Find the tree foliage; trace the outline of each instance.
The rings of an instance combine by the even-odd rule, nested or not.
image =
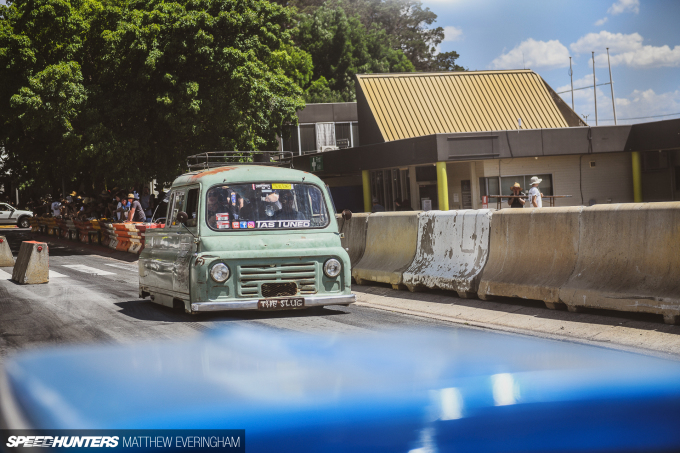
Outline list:
[[[277,0],[280,4],[297,8],[300,13],[297,17],[299,25],[295,40],[301,48],[310,54],[313,62],[313,81],[301,86],[305,89],[305,98],[307,102],[355,101],[354,75],[360,73],[465,70],[454,62],[460,56],[455,52],[437,53],[437,48],[444,38],[444,28],[433,26],[438,16],[428,8],[423,8],[421,2],[416,0]]]
[[[355,101],[354,76],[359,73],[403,72],[434,70],[460,70],[457,52],[437,53],[436,49],[445,36],[442,28],[433,26],[438,16],[414,0],[179,0],[7,0],[8,5],[0,5],[0,166],[11,173],[14,180],[55,189],[65,184],[102,187],[106,183],[129,184],[154,178],[167,183],[181,171],[187,155],[209,150],[254,150],[275,149],[284,124],[297,122],[296,112],[307,102]]]
[[[273,149],[283,124],[296,121],[295,111],[304,106],[301,87],[312,81],[311,57],[293,44],[290,9],[262,0],[183,0],[165,3],[151,0],[118,1],[58,0],[18,0],[0,9],[0,141],[7,155],[5,165],[20,179],[51,178],[53,187],[60,187],[60,178],[87,179],[97,184],[106,180],[127,183],[154,178],[164,181],[172,180],[180,170],[186,155],[206,150],[232,149],[243,150]]]

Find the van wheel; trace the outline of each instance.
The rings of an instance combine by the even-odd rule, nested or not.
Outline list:
[[[184,301],[183,301],[179,299],[174,299],[173,302],[173,310],[177,311],[182,313],[185,312],[185,306]]]
[[[18,222],[18,224],[17,224],[19,228],[28,228],[30,225],[29,218],[27,217],[21,217]]]

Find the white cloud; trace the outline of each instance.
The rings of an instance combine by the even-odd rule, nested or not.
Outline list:
[[[680,115],[664,117],[659,115],[675,114],[680,112],[680,89],[660,94],[655,93],[653,89],[643,90],[635,90],[622,98],[620,92],[616,98],[617,117],[620,124],[629,124],[675,118],[680,117]],[[610,86],[598,86],[597,91],[598,119],[600,125],[613,125],[613,116]],[[587,122],[595,126],[593,90],[591,88],[574,92],[575,111],[581,116],[588,115]],[[587,75],[573,82],[575,88],[592,85],[592,75]],[[560,94],[564,101],[571,106],[571,92]],[[558,87],[557,92],[568,90],[570,85]],[[598,78],[598,83],[602,82]]]
[[[490,67],[494,69],[516,69],[525,67],[528,68],[554,68],[565,67],[569,65],[569,52],[567,48],[557,40],[545,41],[537,41],[529,38],[508,52],[501,55],[491,62]]]
[[[638,15],[639,11],[639,0],[616,0],[612,5],[607,12],[613,15],[620,14],[626,12],[632,12]]]
[[[444,29],[445,38],[444,38],[443,42],[447,42],[456,41],[460,39],[462,37],[463,33],[462,29],[458,28],[454,26],[445,26]]]
[[[660,46],[643,45],[643,38],[639,33],[625,34],[602,31],[598,33],[589,33],[570,45],[571,50],[577,54],[584,53],[596,52],[596,63],[601,66],[607,65],[605,49],[609,46],[612,65],[624,65],[638,68],[647,67],[680,66],[680,45],[671,49],[668,45]]]
[[[599,20],[594,23],[595,26],[599,26],[603,25],[608,21],[608,17],[604,17],[604,18]]]

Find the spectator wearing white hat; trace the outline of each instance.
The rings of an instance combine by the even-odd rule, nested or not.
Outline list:
[[[542,180],[537,177],[538,176],[533,176],[530,183],[531,187],[528,194],[528,199],[531,207],[540,208],[542,207],[542,198],[543,194],[539,191],[538,186]]]

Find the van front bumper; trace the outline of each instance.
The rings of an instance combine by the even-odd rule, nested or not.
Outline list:
[[[250,299],[246,300],[241,300],[218,302],[197,302],[191,304],[191,310],[194,312],[235,310],[258,310],[258,299]],[[341,305],[350,304],[356,302],[356,297],[353,293],[349,295],[329,296],[304,296],[305,304],[305,308],[317,306],[334,305]]]

